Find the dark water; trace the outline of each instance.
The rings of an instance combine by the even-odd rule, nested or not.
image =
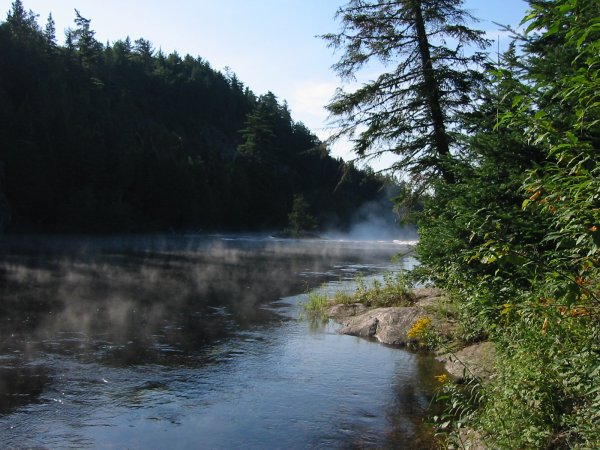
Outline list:
[[[356,274],[373,276],[411,264],[410,258],[392,265],[389,257],[407,249],[399,244],[376,242],[279,241],[266,237],[150,237],[141,238],[67,239],[26,238],[0,243],[0,446],[11,448],[285,448],[430,448],[430,434],[422,419],[441,368],[432,358],[335,333],[336,325],[316,323],[300,318],[307,290],[319,287],[330,290],[347,287]]]

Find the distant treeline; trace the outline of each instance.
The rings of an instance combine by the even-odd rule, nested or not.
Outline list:
[[[321,224],[342,227],[347,225],[356,207],[381,195],[386,180],[370,171],[361,171],[330,156],[325,145],[301,123],[293,121],[286,103],[281,104],[273,93],[257,96],[233,74],[216,71],[204,59],[154,51],[151,43],[141,38],[132,42],[129,38],[104,45],[97,40],[88,20],[76,12],[74,28],[67,30],[65,44],[58,45],[51,15],[43,29],[37,22],[37,16],[16,0],[0,28],[0,222],[8,223],[8,231],[99,232],[217,229],[269,229],[285,227],[295,197],[302,195]]]

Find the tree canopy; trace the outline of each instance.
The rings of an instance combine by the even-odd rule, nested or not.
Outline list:
[[[379,197],[386,179],[353,167],[348,169],[342,160],[331,157],[325,145],[301,123],[294,121],[287,106],[271,92],[258,97],[232,73],[215,71],[204,58],[157,52],[148,40],[127,38],[103,45],[96,38],[91,21],[75,10],[73,27],[67,30],[64,45],[57,45],[55,26],[51,14],[42,30],[35,13],[27,11],[20,0],[15,0],[0,31],[0,223],[11,231],[127,232],[131,231],[221,229],[283,229],[296,196],[302,195],[312,206],[322,225],[345,226],[359,204]],[[338,187],[339,180],[347,169],[354,174]]]

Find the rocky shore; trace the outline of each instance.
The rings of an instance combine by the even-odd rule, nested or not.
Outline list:
[[[415,338],[409,337],[409,332],[419,319],[425,317],[429,318],[431,328],[445,345],[436,351],[437,359],[444,363],[446,370],[456,381],[460,381],[467,377],[474,377],[484,380],[493,375],[494,348],[490,342],[481,342],[449,352],[444,350],[450,347],[456,348],[457,337],[455,321],[444,313],[447,301],[445,295],[441,290],[434,288],[418,288],[413,291],[414,302],[409,306],[377,308],[368,308],[361,303],[345,304],[337,304],[329,308],[327,312],[328,316],[342,325],[338,332],[344,334],[376,340],[384,344],[404,347],[417,342]]]
[[[443,291],[435,288],[419,288],[412,291],[412,300],[408,306],[369,308],[360,303],[332,305],[327,311],[328,316],[342,325],[338,333],[373,339],[387,345],[419,347],[420,339],[414,332],[419,322],[426,323],[427,331],[438,343],[434,350],[438,361],[442,362],[451,379],[458,384],[470,378],[474,378],[484,383],[493,376],[494,357],[495,353],[493,343],[485,341],[465,346],[460,338],[460,331],[453,317],[451,304]],[[469,428],[461,428],[457,433],[463,448],[474,450],[487,450],[478,432]]]

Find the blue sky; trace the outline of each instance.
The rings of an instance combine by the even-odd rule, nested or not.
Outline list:
[[[346,0],[63,0],[22,0],[25,8],[39,14],[39,22],[43,27],[50,11],[56,23],[57,35],[61,39],[66,28],[74,26],[75,8],[85,17],[89,19],[98,39],[103,42],[119,40],[129,36],[133,39],[143,37],[167,53],[176,50],[182,55],[189,54],[202,57],[218,70],[228,67],[258,95],[271,91],[282,100],[287,100],[295,120],[303,122],[323,139],[328,135],[327,114],[323,107],[341,83],[330,68],[338,58],[317,35],[336,31],[339,25],[334,18],[335,12]],[[482,20],[477,26],[495,40],[500,36],[501,45],[509,42],[493,22],[517,26],[528,7],[524,0],[465,0],[466,9]],[[342,142],[332,148],[333,155],[352,159],[348,143]],[[13,0],[0,0],[0,14],[6,15]],[[390,161],[373,162],[374,168],[384,168]],[[374,74],[364,73],[365,79],[373,78]]]

